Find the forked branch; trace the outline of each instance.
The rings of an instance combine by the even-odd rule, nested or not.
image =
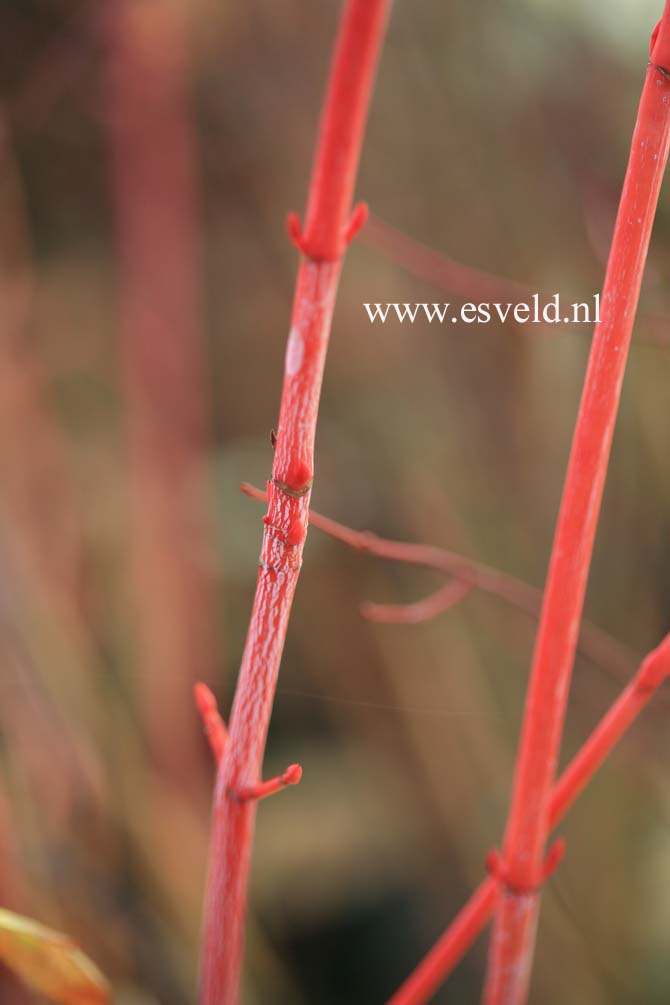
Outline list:
[[[549,808],[549,828],[553,829],[561,820],[663,683],[670,679],[670,636],[666,636],[659,646],[647,656],[634,677],[563,772],[552,790]],[[389,1001],[387,1005],[426,1005],[479,935],[493,914],[500,886],[500,857],[488,859],[489,875],[479,886],[437,942]]]

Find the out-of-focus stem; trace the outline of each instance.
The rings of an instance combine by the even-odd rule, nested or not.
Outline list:
[[[182,6],[171,2],[155,4],[141,0],[117,0],[105,10],[106,74],[106,117],[111,165],[111,183],[118,244],[122,379],[127,419],[130,497],[130,550],[139,646],[142,715],[153,756],[158,767],[179,783],[191,787],[202,769],[201,737],[191,712],[191,693],[196,680],[211,680],[216,656],[215,607],[209,501],[204,478],[208,428],[200,290],[199,208],[188,87],[187,35]]]

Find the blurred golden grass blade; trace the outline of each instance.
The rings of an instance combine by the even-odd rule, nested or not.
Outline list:
[[[92,961],[67,937],[22,916],[0,909],[0,959],[24,981],[30,988],[59,1005],[105,1005],[109,1000],[109,987],[106,980]]]

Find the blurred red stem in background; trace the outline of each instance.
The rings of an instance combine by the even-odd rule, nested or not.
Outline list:
[[[111,181],[120,264],[119,287],[122,373],[127,419],[130,496],[130,554],[139,646],[142,715],[154,762],[168,777],[192,791],[194,778],[201,777],[201,744],[190,701],[194,681],[213,677],[215,608],[214,583],[207,556],[212,546],[204,478],[208,425],[199,279],[199,205],[188,92],[187,34],[180,10],[172,3],[157,5],[119,0],[103,13],[107,46],[106,115],[111,166]]]
[[[361,605],[360,610],[362,617],[369,621],[390,624],[417,624],[431,619],[449,610],[458,604],[474,590],[475,584],[455,578],[428,596],[414,603],[402,604],[383,604],[367,602]]]
[[[470,302],[531,303],[534,295],[538,294],[540,304],[548,301],[553,294],[536,290],[515,280],[466,265],[436,250],[371,214],[365,229],[363,242],[378,251],[420,281],[444,291],[460,300]],[[667,346],[669,342],[668,331],[670,320],[662,314],[645,314],[645,331],[640,334],[647,341]],[[564,334],[564,328],[545,322],[538,327],[544,333],[555,331]],[[538,331],[537,325],[518,325],[516,330],[528,334]],[[577,325],[570,328],[571,333],[586,331],[585,326]]]
[[[384,559],[427,568],[453,576],[456,583],[451,583],[417,604],[401,605],[362,604],[360,613],[369,620],[396,623],[414,623],[431,618],[449,609],[475,589],[497,597],[523,613],[535,618],[539,617],[542,600],[542,591],[513,576],[449,550],[434,546],[387,540],[369,531],[356,531],[311,509],[308,519],[311,525],[351,548]],[[590,622],[582,621],[579,642],[579,651],[600,669],[627,678],[637,659],[624,645]],[[266,493],[243,482],[240,489],[249,497],[265,501]]]
[[[346,244],[364,218],[360,209],[352,218],[351,204],[373,82],[388,13],[389,0],[348,0],[344,7],[322,116],[310,186],[304,231],[293,214],[289,219],[289,231],[301,252],[287,352],[272,477],[268,485],[268,505],[255,598],[229,724],[229,735],[217,776],[205,908],[201,984],[201,1005],[237,1005],[240,991],[248,878],[257,800],[240,801],[234,794],[258,785],[281,656],[307,532],[308,512],[314,467],[313,452],[320,392],[338,282]]]
[[[511,803],[502,855],[509,884],[501,890],[491,942],[483,1000],[488,1005],[522,1005],[527,1000],[540,899],[537,881],[542,865],[550,822],[550,795],[556,770],[585,592],[623,378],[647,252],[670,140],[670,80],[664,67],[670,67],[670,0],[666,1],[660,34],[655,40],[643,90],[601,300],[601,320],[595,329],[553,545],[525,707]]]
[[[452,295],[467,301],[514,302],[529,301],[535,291],[523,284],[464,264],[448,257],[371,214],[364,235],[363,242],[388,256],[391,260],[422,281],[447,291]]]
[[[556,826],[648,703],[661,684],[670,677],[670,636],[666,636],[659,646],[646,657],[637,673],[563,772],[551,791],[548,819],[549,830]],[[387,1005],[425,1005],[471,946],[493,914],[496,906],[500,885],[496,876],[491,875],[482,882],[434,946],[389,1001]]]

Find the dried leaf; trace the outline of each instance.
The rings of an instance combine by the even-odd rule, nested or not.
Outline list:
[[[59,1005],[106,1005],[109,1001],[109,988],[106,980],[95,965],[69,938],[34,921],[0,908],[0,960],[31,988]]]

